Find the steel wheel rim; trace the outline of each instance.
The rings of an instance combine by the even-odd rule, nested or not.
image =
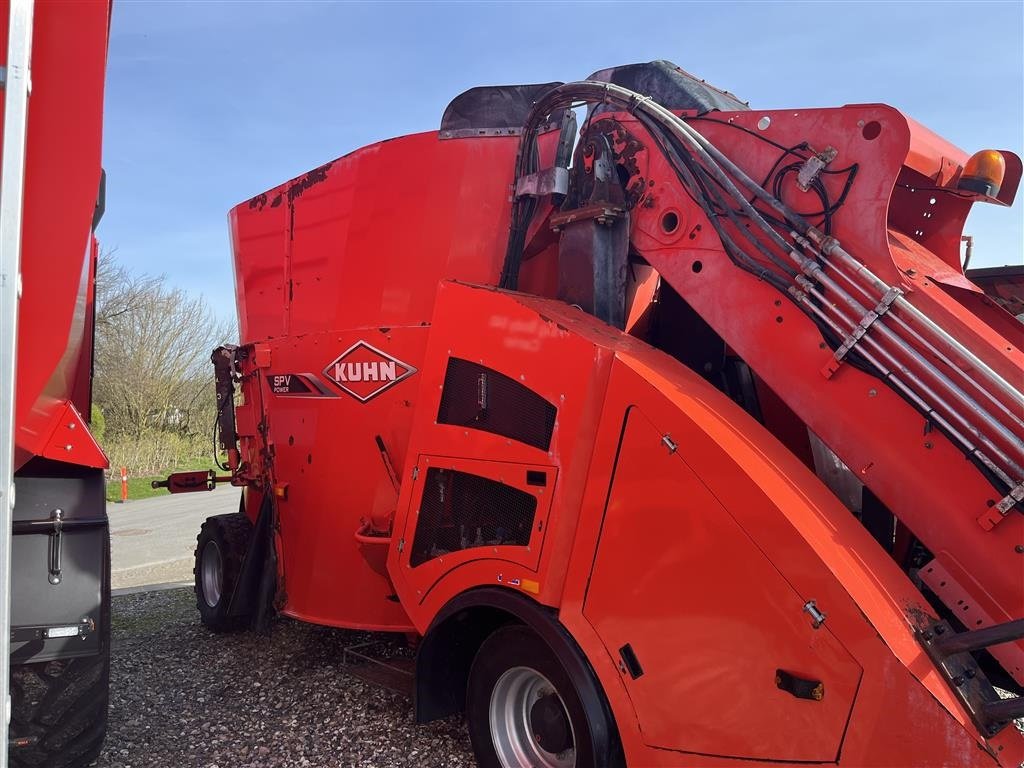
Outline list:
[[[219,545],[211,539],[204,546],[201,558],[201,578],[204,600],[210,608],[214,608],[219,604],[222,592],[223,576],[222,559]]]
[[[554,685],[545,677],[534,669],[522,666],[510,668],[499,677],[492,690],[489,709],[489,720],[492,743],[499,761],[504,768],[519,768],[524,765],[533,768],[573,768],[576,763],[575,734],[563,700]],[[556,697],[566,715],[573,747],[558,753],[548,752],[540,744],[531,723],[531,709],[538,700],[549,695]]]

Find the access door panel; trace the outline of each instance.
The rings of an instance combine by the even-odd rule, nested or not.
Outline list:
[[[408,580],[423,597],[447,573],[475,561],[503,562],[532,572],[536,571],[547,522],[557,471],[555,467],[437,456],[420,456],[416,466],[410,508],[401,545]]]
[[[835,762],[862,670],[823,625],[815,629],[802,599],[680,456],[701,447],[674,445],[636,407],[629,411],[583,612],[620,668],[647,744],[665,749],[749,759]]]

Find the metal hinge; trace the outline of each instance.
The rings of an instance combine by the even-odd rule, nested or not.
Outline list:
[[[417,466],[413,468],[412,473],[412,478],[414,481],[418,478],[419,474],[419,470],[418,466]]]
[[[810,600],[803,606],[803,611],[809,614],[812,620],[812,627],[816,629],[820,628],[825,622],[828,615],[818,609],[814,600]]]

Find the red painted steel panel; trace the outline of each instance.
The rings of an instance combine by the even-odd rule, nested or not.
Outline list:
[[[29,102],[22,252],[22,297],[20,305],[15,418],[15,469],[34,455],[42,455],[68,402],[76,398],[79,408],[89,406],[82,399],[83,377],[87,376],[91,344],[90,321],[94,252],[91,225],[99,190],[103,92],[111,4],[106,0],[86,0],[72,3],[40,2],[35,7],[32,59],[32,91]],[[68,455],[63,460],[95,466],[106,466],[103,454]],[[7,23],[0,32],[0,50],[7,51]]]
[[[517,137],[492,138],[485,141],[440,140],[436,133],[424,133],[370,145],[260,195],[232,210],[231,217],[242,342],[327,329],[429,324],[437,281],[451,277],[474,282],[496,282],[504,252],[503,235],[508,229],[508,191],[517,144]]]
[[[455,595],[482,584],[500,584],[532,596],[522,585],[537,581],[536,599],[559,607],[559,616],[598,673],[626,745],[630,765],[736,765],[737,760],[687,752],[685,756],[650,746],[648,732],[684,735],[688,722],[676,709],[636,714],[624,678],[583,609],[622,431],[622,414],[633,403],[658,420],[658,427],[671,432],[686,463],[785,579],[771,590],[771,601],[815,599],[828,616],[826,624],[853,660],[825,641],[822,653],[832,653],[833,670],[842,678],[858,666],[864,669],[841,762],[852,765],[933,764],[955,758],[962,765],[992,765],[991,757],[977,747],[979,737],[912,635],[906,610],[928,610],[920,595],[862,527],[797,459],[726,397],[676,361],[560,302],[447,283],[440,291],[423,371],[423,400],[411,436],[412,450],[428,449],[432,454],[512,460],[537,450],[474,431],[433,424],[447,350],[464,357],[480,351],[486,361],[549,396],[564,389],[568,394],[559,412],[552,454],[559,471],[539,570],[512,568],[485,555],[476,560],[459,558],[424,596],[407,556],[393,547],[389,555],[388,571],[419,632],[429,624],[436,611]],[[620,589],[609,600],[603,621],[630,611],[637,600],[632,584],[664,560],[674,562],[677,541],[660,505],[642,519],[648,545],[618,571]],[[725,545],[705,556],[723,561],[714,573],[733,581],[720,585],[706,573],[700,577],[707,589],[733,590],[730,595],[752,588],[743,560]],[[732,731],[728,754],[754,754],[772,742],[776,725]],[[673,639],[681,650],[686,640],[667,629],[668,623],[640,624],[637,636],[645,644]],[[697,664],[718,665],[717,647],[706,643],[692,649]],[[416,499],[415,483],[404,483],[398,509],[407,510]],[[991,742],[1014,754],[1016,734],[1005,732]],[[795,622],[805,618],[801,600],[794,600]],[[409,530],[404,511],[396,519],[397,530]],[[651,467],[648,482],[661,483],[663,474]],[[460,317],[478,317],[478,324],[460,323]],[[685,615],[674,614],[673,621],[685,622]],[[764,707],[743,698],[746,707]],[[605,371],[613,356],[611,379]]]
[[[977,520],[1002,496],[955,445],[880,379],[845,363],[830,380],[819,373],[832,354],[814,323],[773,287],[731,264],[707,218],[693,206],[678,185],[661,182],[674,177],[661,156],[653,154],[643,172],[656,180],[653,206],[636,206],[633,239],[643,256],[793,410],[941,561],[967,574],[963,587],[994,622],[1020,618],[1024,601],[1021,589],[1022,560],[1015,548],[1024,538],[1024,515],[1010,514],[989,532]],[[968,155],[929,135],[922,139],[913,132],[919,128],[890,106],[868,105],[835,109],[733,113],[693,123],[753,177],[763,178],[779,152],[730,126],[740,126],[789,147],[817,134],[839,151],[839,162],[861,164],[845,204],[834,217],[834,235],[878,276],[904,290],[909,301],[932,317],[1008,381],[1018,385],[1024,375],[1021,325],[995,306],[983,312],[954,293],[961,282],[978,291],[939,254],[956,247],[970,205],[926,189],[911,190],[899,185],[904,161],[921,166],[930,146],[936,168],[943,157],[963,164]],[[643,233],[656,229],[665,210],[684,211],[675,241],[667,245]],[[1016,643],[993,649],[1011,674],[1024,681],[1024,644]],[[891,229],[898,210],[910,206],[923,234],[913,235]],[[1011,454],[1021,452],[1024,438],[1017,430],[1014,440],[1000,441]],[[860,126],[877,121],[880,134],[867,141]],[[763,114],[771,118],[770,130],[759,131],[756,123]],[[944,210],[925,220],[920,211],[944,206]],[[786,199],[795,206],[802,201],[793,190]],[[631,118],[618,115],[620,122],[630,126]],[[912,145],[917,155],[906,160]]]
[[[254,379],[245,396],[263,404],[263,412],[271,414],[264,439],[250,426],[246,454],[251,456],[266,446],[273,454],[273,485],[287,485],[287,496],[278,500],[281,569],[286,600],[285,614],[323,624],[365,629],[404,630],[412,628],[401,604],[389,598],[395,593],[382,569],[386,542],[373,546],[357,540],[356,534],[368,525],[387,531],[398,499],[374,440],[380,435],[395,467],[400,470],[406,461],[407,437],[417,400],[415,377],[399,382],[364,403],[329,380],[321,370],[356,342],[365,341],[403,363],[419,366],[426,341],[426,328],[402,327],[386,331],[349,330],[280,339],[269,343],[269,366]],[[274,377],[299,374],[314,384],[309,395],[274,394]]]
[[[614,659],[628,642],[643,666],[642,677],[624,680],[649,746],[750,759],[831,762],[836,760],[862,671],[824,625],[813,629],[802,598],[771,563],[735,517],[713,495],[684,460],[698,446],[685,444],[681,452],[669,452],[660,430],[636,407],[629,409],[583,612]],[[776,685],[777,669],[822,684],[821,700],[797,698]],[[746,730],[752,737],[736,737]]]
[[[836,760],[842,721],[853,710],[839,761],[853,765],[908,763],[992,764],[962,708],[913,637],[911,619],[929,608],[903,572],[798,459],[720,392],[669,357],[559,302],[448,282],[453,279],[494,285],[504,251],[515,137],[442,140],[431,132],[366,147],[240,205],[231,214],[242,341],[251,344],[239,417],[246,481],[279,489],[285,612],[322,623],[425,631],[441,606],[467,588],[501,583],[555,608],[602,680],[632,764],[679,765],[679,757],[650,744],[688,749],[687,764],[717,764],[704,750],[722,735],[705,720],[690,734],[678,709],[631,691],[599,635],[625,632],[627,608],[633,625],[646,623],[641,640],[667,663],[720,668],[723,642],[705,642],[694,660],[668,659],[662,624],[712,634],[729,620],[723,614],[695,629],[682,611],[666,612],[665,600],[646,605],[629,584],[641,556],[647,569],[690,568],[710,583],[701,605],[711,612],[711,593],[748,606],[750,615],[782,626],[757,651],[794,659],[836,680],[802,743],[751,708],[777,693],[761,677],[741,703],[757,726],[734,734],[727,755],[795,760]],[[981,615],[1001,620],[1019,614],[1021,516],[1011,514],[989,533],[976,524],[994,489],[956,448],[878,379],[846,363],[828,380],[820,372],[832,353],[816,327],[770,285],[736,268],[659,153],[643,151],[634,157],[649,185],[631,218],[633,248],[704,318],[786,406],[773,412],[795,448],[790,412],[825,441],[935,554],[946,571],[962,573]],[[858,180],[832,223],[843,244],[1009,380],[1020,380],[1021,353],[999,321],[955,291],[976,292],[959,277],[949,253],[969,207],[957,201],[932,204],[905,180],[953,173],[966,156],[881,104],[836,109],[719,114],[693,123],[756,178],[764,177],[780,153],[753,138],[761,115],[772,118],[765,136],[788,147],[806,140],[835,145],[843,163],[859,162]],[[418,456],[505,466],[550,466],[558,472],[538,559],[468,552],[412,569],[409,556],[419,486],[410,480]],[[672,436],[691,475],[682,490],[644,461],[650,486],[719,505],[715,531],[731,548],[678,550],[668,509],[655,503],[645,524],[656,532],[645,552],[629,526],[606,530],[642,554],[598,547],[624,410],[633,404]],[[435,423],[448,356],[477,361],[521,382],[559,408],[548,452],[482,431]],[[380,394],[364,381],[343,391],[326,373],[358,341],[417,370]],[[543,294],[553,291],[555,239],[537,243],[524,265],[521,288]],[[814,598],[828,614],[828,630],[805,637],[787,609]],[[1011,729],[986,743],[1007,764],[1020,753],[1020,738]],[[320,394],[273,393],[274,377],[292,373]],[[373,441],[381,434],[401,479],[397,495]],[[603,603],[582,609],[596,554]],[[391,534],[390,546],[355,538],[365,526]],[[755,600],[745,564],[752,564],[763,599]],[[645,137],[632,115],[618,114],[619,123]],[[372,351],[350,362],[377,366],[382,360]],[[679,224],[666,233],[660,218],[671,210]],[[937,220],[908,235],[913,219]],[[825,182],[835,198],[842,179]]]

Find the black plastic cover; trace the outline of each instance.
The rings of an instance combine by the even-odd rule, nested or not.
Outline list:
[[[695,110],[700,114],[715,110],[726,111],[749,110],[749,106],[729,93],[718,89],[687,73],[672,62],[665,60],[658,60],[653,62],[624,65],[596,71],[588,79],[594,81],[609,82],[653,98],[657,102],[670,110]]]
[[[509,438],[545,451],[549,449],[557,413],[556,407],[541,396],[521,383],[497,371],[473,362],[452,357],[447,366],[443,390],[437,417],[437,423],[476,429]]]
[[[53,625],[76,625],[84,619],[90,620],[95,628],[82,639],[78,637],[44,639],[11,643],[11,663],[18,664],[93,655],[101,651],[103,601],[109,600],[109,579],[108,534],[103,471],[36,457],[15,474],[16,502],[13,515],[16,526],[49,519],[53,509],[62,509],[67,526],[61,534],[61,581],[57,584],[49,583],[49,535],[36,533],[13,536],[11,562],[11,628]],[[74,522],[90,523],[85,527],[72,526]]]
[[[442,132],[463,132],[471,131],[484,133],[521,128],[534,104],[541,96],[562,83],[552,83],[497,86],[482,86],[472,88],[455,97],[448,105],[442,117],[440,128]],[[552,120],[559,120],[561,115],[553,115]]]

